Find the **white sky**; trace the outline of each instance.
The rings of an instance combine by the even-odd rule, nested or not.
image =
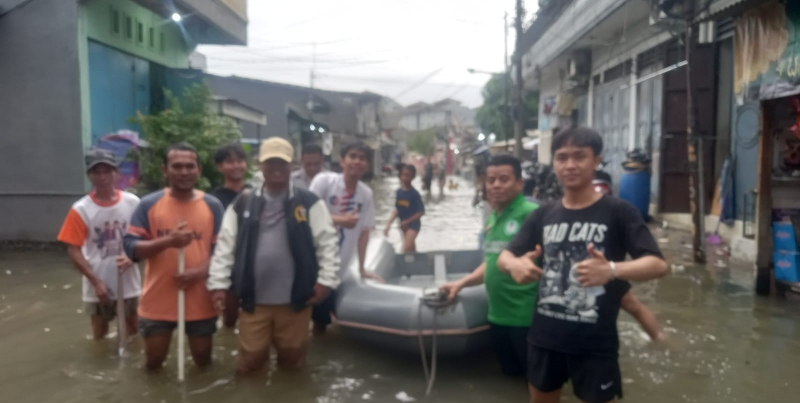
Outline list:
[[[197,50],[208,57],[208,72],[219,75],[234,75],[285,83],[308,86],[312,59],[312,43],[316,42],[316,88],[361,92],[367,90],[391,97],[405,105],[419,101],[432,102],[448,97],[456,99],[471,107],[478,107],[482,102],[480,92],[488,77],[484,74],[469,74],[467,68],[496,72],[503,71],[503,18],[505,10],[509,12],[509,23],[513,22],[514,0],[299,0],[285,1],[249,0],[248,47],[200,46]],[[509,27],[509,53],[513,52],[514,30]],[[536,7],[535,2],[528,0],[528,7]]]

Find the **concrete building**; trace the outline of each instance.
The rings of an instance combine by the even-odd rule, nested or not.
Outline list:
[[[527,91],[540,91],[539,125],[542,132],[542,150],[548,150],[553,128],[575,123],[595,127],[603,137],[610,172],[618,184],[625,153],[638,148],[652,156],[651,214],[680,227],[691,227],[689,185],[690,168],[687,149],[687,95],[692,92],[696,149],[703,175],[699,190],[705,203],[705,231],[712,233],[721,220],[720,233],[730,243],[733,256],[768,266],[772,251],[769,246],[771,209],[796,209],[800,197],[781,184],[792,183],[784,178],[772,182],[758,172],[777,172],[778,166],[759,166],[778,154],[764,151],[764,124],[786,127],[775,108],[775,99],[796,96],[800,87],[792,75],[800,53],[791,35],[781,59],[754,62],[754,75],[740,71],[744,56],[764,53],[759,44],[781,44],[760,37],[756,40],[738,37],[765,18],[783,15],[787,17],[769,26],[778,29],[777,38],[797,29],[795,2],[775,2],[763,0],[680,0],[676,2],[629,0],[569,0],[544,3],[525,36],[523,71]],[[719,198],[729,197],[728,212],[719,212]],[[728,196],[720,196],[720,184],[728,180],[731,191]],[[690,41],[685,40],[687,17],[693,33]],[[744,91],[746,81],[753,79],[755,91]],[[690,87],[687,83],[686,66],[691,67]],[[549,153],[543,151],[539,160],[549,161]],[[758,35],[767,35],[768,29],[757,28]],[[760,6],[775,8],[764,13]],[[687,41],[691,54],[687,60]]]
[[[170,88],[176,79],[175,70],[189,67],[191,54],[197,44],[246,44],[247,0],[177,0],[168,2],[155,0],[0,0],[0,155],[6,168],[0,174],[0,209],[7,212],[0,221],[0,239],[54,240],[63,218],[71,203],[87,191],[83,154],[100,136],[122,129],[137,129],[127,120],[139,111],[144,113],[163,107],[163,87]]]

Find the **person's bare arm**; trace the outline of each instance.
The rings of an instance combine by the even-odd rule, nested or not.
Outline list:
[[[630,281],[646,281],[659,278],[665,276],[668,272],[668,267],[666,263],[663,259],[656,256],[644,256],[634,260],[621,262],[616,262],[616,269],[615,278]]]
[[[665,336],[653,312],[636,298],[632,291],[628,291],[623,297],[621,303],[621,308],[633,316],[648,335],[652,341],[662,341],[665,337]]]
[[[108,291],[105,285],[94,273],[91,266],[85,258],[80,247],[73,245],[69,245],[68,250],[68,255],[74,266],[82,275],[86,277],[95,290],[98,298],[102,302],[107,302],[109,299]]]
[[[541,247],[537,245],[535,250],[518,257],[508,250],[503,250],[500,254],[497,261],[498,268],[501,272],[510,276],[519,284],[527,284],[536,281],[538,281],[543,272],[535,263],[541,254]]]
[[[340,215],[331,215],[332,219],[335,226],[340,227],[349,228],[347,229],[354,228],[358,223],[359,215],[353,211]]]
[[[446,283],[439,288],[440,292],[448,293],[448,300],[453,300],[463,288],[475,286],[483,284],[486,267],[485,262],[484,262],[468,275],[457,281]]]
[[[367,271],[365,267],[366,252],[369,241],[369,236],[370,230],[363,230],[360,234],[358,239],[357,250],[359,262],[359,271],[362,279],[372,279],[383,282],[384,280],[380,276],[373,272]]]
[[[384,231],[384,235],[388,235],[389,232],[392,224],[398,216],[398,212],[395,208],[390,216],[390,217],[387,222]]]
[[[578,280],[582,286],[587,287],[604,285],[614,278],[627,281],[646,281],[662,277],[667,273],[668,269],[666,263],[662,258],[651,255],[646,255],[630,261],[619,262],[615,262],[614,269],[603,253],[596,249],[593,244],[589,244],[587,250],[589,258],[579,263],[578,264]]]
[[[147,259],[158,254],[171,247],[180,248],[187,246],[193,239],[194,235],[187,227],[187,223],[183,222],[178,225],[177,229],[173,231],[169,234],[152,240],[138,240],[135,245],[134,250],[134,255],[132,260],[137,261]]]

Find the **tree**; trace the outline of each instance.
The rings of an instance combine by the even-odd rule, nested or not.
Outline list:
[[[482,90],[482,94],[484,102],[478,109],[476,115],[476,121],[483,132],[487,133],[495,133],[497,140],[513,139],[513,120],[510,114],[506,115],[505,90],[505,80],[506,76],[503,74],[494,74],[486,84]],[[537,92],[530,92],[525,95],[526,116],[528,117],[526,125],[527,129],[536,128],[535,124],[531,124],[538,115],[538,107],[539,97]]]
[[[417,153],[423,156],[430,156],[435,153],[436,129],[430,129],[413,133],[408,143],[408,149]]]
[[[222,175],[217,171],[213,158],[213,153],[220,145],[240,141],[242,134],[236,123],[231,119],[212,112],[207,108],[211,98],[211,90],[203,84],[194,84],[185,89],[180,100],[171,91],[164,89],[165,95],[170,108],[154,114],[146,115],[139,113],[130,121],[141,126],[144,140],[149,144],[139,152],[130,156],[139,163],[140,180],[137,186],[137,193],[145,193],[162,188],[165,184],[161,169],[167,150],[172,144],[183,141],[192,145],[198,150],[198,160],[203,168],[198,184],[199,189],[207,190],[222,181]]]

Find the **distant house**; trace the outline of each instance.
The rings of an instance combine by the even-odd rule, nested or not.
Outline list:
[[[277,136],[289,139],[294,144],[298,158],[303,144],[316,143],[323,145],[323,149],[330,154],[330,163],[338,164],[340,146],[350,141],[362,140],[375,151],[383,150],[386,142],[383,135],[396,128],[396,114],[402,107],[390,98],[370,92],[359,93],[331,91],[233,76],[225,77],[207,74],[203,77],[215,95],[230,97],[267,113],[269,123],[261,132],[256,125],[244,122],[240,123],[245,138],[252,141]],[[379,167],[385,159],[385,152],[379,152],[373,160],[374,167]]]

